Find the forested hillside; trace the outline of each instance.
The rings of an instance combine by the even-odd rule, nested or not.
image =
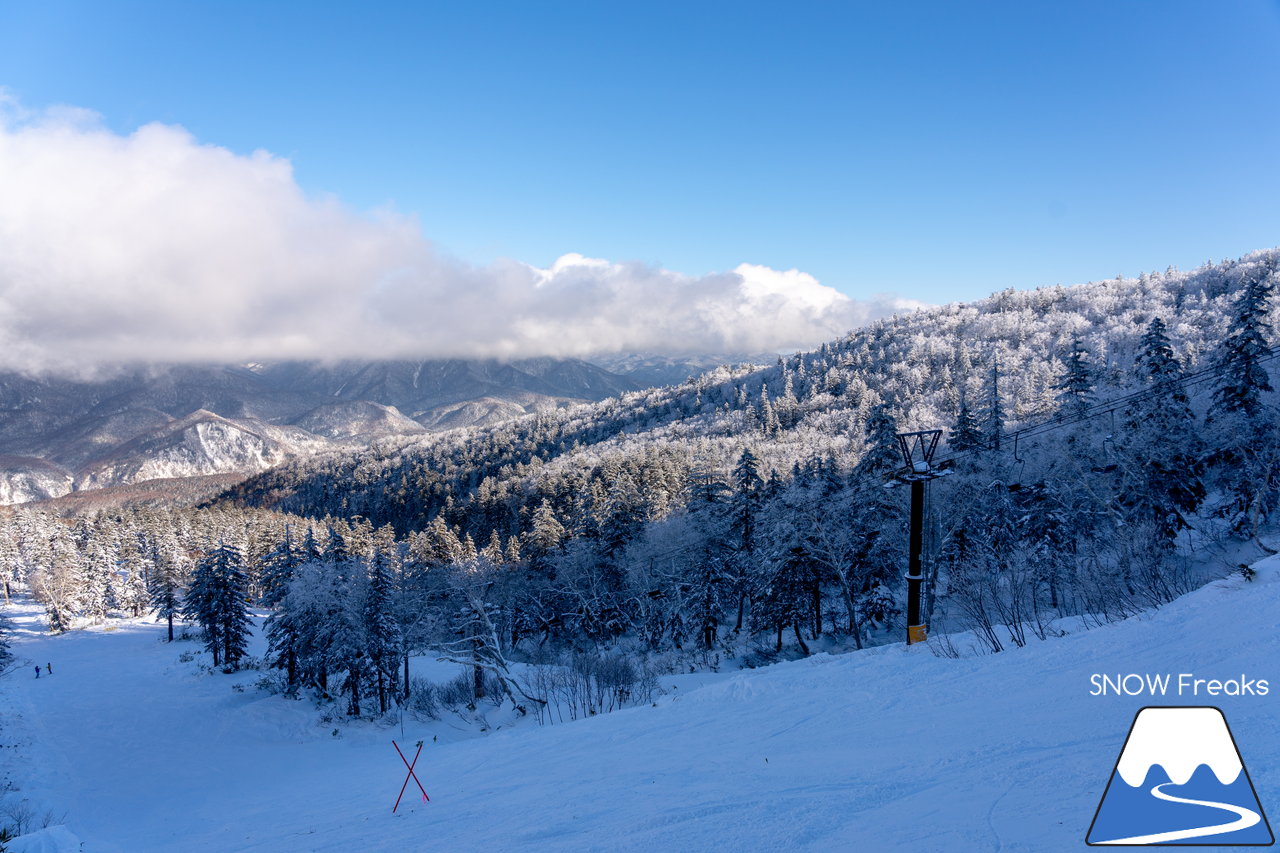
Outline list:
[[[1169,601],[1203,580],[1188,568],[1187,550],[1215,539],[1263,539],[1280,489],[1280,444],[1272,389],[1273,295],[1280,253],[1273,250],[1192,271],[1017,293],[895,317],[769,367],[722,368],[679,386],[645,391],[493,427],[379,442],[371,450],[286,465],[248,481],[202,511],[103,513],[73,523],[22,510],[7,519],[0,567],[43,599],[55,627],[121,610],[184,614],[201,624],[209,651],[224,665],[238,665],[245,599],[271,607],[269,665],[281,669],[289,690],[345,695],[352,714],[408,693],[404,663],[416,648],[443,648],[478,665],[475,691],[507,690],[527,705],[540,699],[506,677],[504,659],[587,649],[700,656],[806,654],[821,637],[857,646],[900,634],[905,554],[906,492],[889,487],[902,467],[897,432],[942,428],[945,475],[930,485],[929,620],[935,626],[970,629],[992,652],[1048,633],[1061,616],[1108,621]]]
[[[1074,359],[1087,373],[1089,399],[1115,399],[1143,384],[1137,366],[1149,322],[1161,318],[1173,352],[1187,372],[1205,368],[1227,331],[1239,290],[1277,262],[1272,250],[1185,273],[1176,271],[1076,286],[1002,292],[974,304],[955,304],[885,319],[812,352],[781,358],[775,367],[720,368],[681,385],[636,392],[562,412],[542,414],[485,430],[380,442],[370,450],[285,465],[250,480],[228,494],[231,500],[310,515],[362,516],[378,526],[388,522],[401,534],[423,529],[439,514],[477,541],[486,541],[495,530],[503,539],[526,531],[534,509],[547,498],[559,521],[576,530],[632,486],[642,495],[644,519],[659,520],[687,501],[691,482],[709,477],[726,481],[745,448],[756,454],[765,480],[774,472],[788,481],[798,466],[829,463],[845,474],[864,455],[868,414],[882,403],[900,430],[953,428],[965,408],[991,442],[1018,429],[1057,416],[1063,378]],[[1111,417],[1094,431],[1114,432],[1119,424]]]

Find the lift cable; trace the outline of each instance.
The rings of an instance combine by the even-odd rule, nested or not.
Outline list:
[[[1225,372],[1227,365],[1215,365],[1185,375],[1175,382],[1162,382],[1153,387],[1143,389],[1085,407],[1082,411],[1065,417],[1059,416],[1007,433],[1001,433],[1001,438],[1031,438],[1107,414],[1114,416],[1114,412],[1133,403],[1154,398],[1165,392],[1169,385],[1177,385],[1185,390],[1205,382]],[[957,460],[977,453],[978,449],[955,452],[938,462],[937,467],[949,466]],[[1257,360],[1258,365],[1280,358],[1280,345],[1269,348],[1266,355]]]

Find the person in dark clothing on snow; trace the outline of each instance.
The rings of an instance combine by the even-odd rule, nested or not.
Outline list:
[[[37,664],[35,667],[35,676],[37,679],[40,677],[40,673],[41,669]]]
[[[47,674],[51,676],[51,663],[47,663],[46,666]]]

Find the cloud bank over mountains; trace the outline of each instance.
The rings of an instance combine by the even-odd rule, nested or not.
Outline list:
[[[743,264],[725,273],[692,276],[637,263],[615,263],[567,253],[546,270],[511,260],[478,267],[440,253],[423,237],[414,218],[392,213],[359,215],[332,198],[308,195],[295,182],[289,161],[260,150],[246,156],[199,142],[180,127],[151,123],[125,136],[107,129],[95,114],[68,108],[29,113],[0,93],[0,369],[80,373],[120,363],[355,358],[584,356],[606,352],[755,352],[815,345],[880,316],[921,305],[892,295],[855,301],[804,273]]]

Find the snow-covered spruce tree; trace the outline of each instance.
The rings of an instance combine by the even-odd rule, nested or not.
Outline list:
[[[319,557],[306,561],[296,568],[272,619],[273,640],[269,660],[271,667],[287,669],[293,662],[295,682],[290,685],[291,690],[302,683],[312,686],[321,697],[328,697],[329,650],[332,634],[329,623],[333,613],[339,610],[339,603],[332,600],[335,586],[330,578],[335,565]]]
[[[530,570],[536,573],[545,574],[550,565],[548,558],[560,545],[565,536],[565,531],[548,499],[544,497],[533,513],[529,529],[526,535],[524,552],[527,556]]]
[[[242,557],[238,549],[233,546],[221,543],[197,562],[190,587],[184,599],[184,614],[198,623],[203,630],[206,648],[212,653],[215,666],[235,667],[246,652],[251,621],[246,602],[246,578]]]
[[[993,358],[992,369],[989,375],[989,382],[987,388],[987,404],[981,420],[988,446],[993,449],[1000,450],[1005,424],[1005,416],[1003,403],[1001,397],[1001,372],[998,358]]]
[[[699,631],[701,647],[709,651],[715,648],[722,611],[722,600],[726,589],[729,585],[722,558],[712,542],[708,540],[691,583],[690,597]]]
[[[304,560],[304,553],[293,541],[291,525],[285,524],[283,539],[264,555],[261,561],[260,568],[261,601],[265,606],[274,607],[282,600],[295,570]]]
[[[1054,387],[1058,392],[1057,402],[1060,416],[1067,418],[1075,418],[1083,416],[1094,400],[1094,376],[1088,360],[1088,354],[1081,339],[1077,337],[1072,341],[1071,348],[1065,361],[1065,372],[1062,378]]]
[[[361,695],[371,678],[372,666],[363,623],[363,604],[368,591],[368,579],[352,561],[335,564],[340,570],[330,577],[336,582],[330,600],[337,605],[326,622],[325,631],[328,636],[328,659],[330,672],[343,674],[338,690],[348,695],[348,715],[361,716]]]
[[[726,572],[732,594],[737,601],[737,613],[734,629],[735,633],[742,631],[746,611],[751,602],[755,586],[757,533],[757,524],[762,502],[762,484],[759,459],[749,448],[744,448],[734,468],[732,480],[732,489],[726,507],[728,522],[726,528],[727,545],[731,552],[727,561]]]
[[[389,706],[389,697],[398,694],[399,653],[402,643],[400,627],[395,617],[393,596],[394,590],[392,569],[389,558],[379,551],[371,559],[368,571],[368,584],[363,609],[363,621],[364,637],[368,656],[373,668],[381,713],[385,714]]]
[[[1210,421],[1240,414],[1251,422],[1263,415],[1263,393],[1273,390],[1263,362],[1271,353],[1267,339],[1272,331],[1269,319],[1270,301],[1275,283],[1277,262],[1274,256],[1263,262],[1245,284],[1236,300],[1228,333],[1219,346],[1213,362],[1219,377],[1213,393],[1213,401],[1209,414]]]
[[[1061,616],[1070,590],[1072,572],[1077,550],[1075,538],[1069,522],[1069,506],[1064,494],[1065,485],[1061,480],[1047,479],[1020,488],[1018,502],[1021,513],[1021,540],[1047,598],[1047,607]]]
[[[172,642],[174,638],[174,619],[183,612],[183,595],[181,583],[180,568],[175,555],[167,556],[161,554],[158,548],[153,545],[151,561],[153,568],[150,577],[150,605],[158,617],[167,621],[168,641]]]
[[[84,533],[86,554],[84,558],[78,561],[77,608],[84,615],[96,621],[100,621],[105,618],[112,602],[109,595],[111,577],[115,567],[114,555],[109,553],[106,544],[94,538],[91,532]]]
[[[298,685],[298,629],[295,614],[284,606],[290,587],[298,568],[306,560],[306,551],[294,546],[290,525],[286,525],[282,541],[264,556],[261,569],[262,603],[273,610],[264,623],[264,631],[268,640],[267,664],[273,668],[285,670],[287,690],[293,691]],[[308,529],[308,543],[314,548],[314,538]]]
[[[151,574],[154,570],[148,556],[139,553],[133,555],[128,562],[121,560],[121,570],[116,574],[119,581],[112,593],[119,608],[134,617],[139,617],[149,606],[149,582]]]
[[[24,574],[25,563],[19,545],[20,528],[13,517],[0,520],[0,592],[6,605],[11,602],[12,587]]]
[[[1142,349],[1138,363],[1138,374],[1145,387],[1144,393],[1132,402],[1126,412],[1121,443],[1122,451],[1117,496],[1123,510],[1133,523],[1150,522],[1167,547],[1172,547],[1178,532],[1188,526],[1187,517],[1196,511],[1205,497],[1203,447],[1188,395],[1182,384],[1183,370],[1171,347],[1164,322],[1158,317],[1151,321],[1142,339]]]
[[[1280,442],[1276,436],[1276,415],[1263,396],[1273,390],[1265,365],[1270,353],[1268,341],[1271,331],[1269,316],[1270,301],[1277,276],[1275,256],[1263,261],[1248,279],[1236,300],[1229,331],[1214,354],[1213,364],[1217,380],[1206,419],[1209,463],[1213,480],[1225,497],[1218,514],[1231,518],[1235,529],[1256,538],[1262,521],[1273,508],[1280,485]]]
[[[902,466],[902,456],[897,436],[898,428],[889,406],[883,403],[875,406],[869,412],[864,427],[864,451],[854,470],[854,477],[880,479],[886,474]]]
[[[955,424],[950,431],[947,440],[949,449],[954,453],[963,453],[987,447],[987,442],[983,435],[980,422],[968,406],[967,397],[962,390],[960,398],[959,410]]]
[[[903,554],[907,553],[907,514],[906,497],[901,491],[883,488],[887,479],[903,462],[897,438],[898,427],[887,406],[881,405],[872,409],[865,426],[866,450],[852,472],[849,527],[854,540],[852,561],[846,569],[848,589],[852,595],[853,613],[857,618],[854,642],[861,648],[863,633],[871,627],[870,623],[886,621],[895,615],[890,596],[885,595],[885,588],[894,593],[900,589]]]
[[[364,635],[362,607],[367,590],[367,577],[361,565],[350,556],[345,544],[335,547],[335,537],[341,542],[341,537],[331,531],[330,544],[321,564],[319,609],[322,615],[316,624],[306,627],[305,645],[311,647],[307,659],[321,667],[319,677],[323,689],[327,689],[330,676],[341,676],[337,691],[348,695],[348,713],[353,716],[361,715],[361,695],[371,676],[371,665]]]

